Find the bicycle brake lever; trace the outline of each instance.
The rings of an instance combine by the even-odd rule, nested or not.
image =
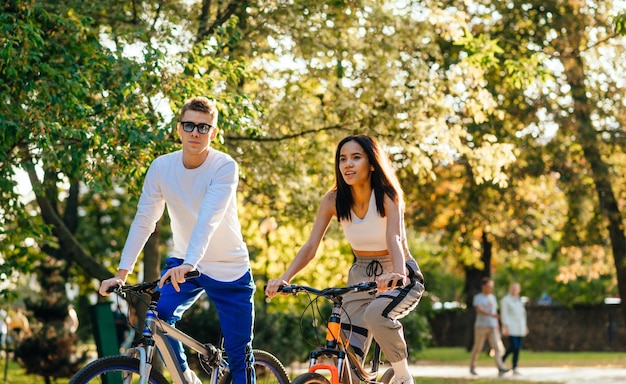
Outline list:
[[[108,293],[112,293],[116,292],[119,293],[123,293],[117,291],[119,290],[123,287],[122,286],[121,284],[117,284],[110,287],[105,291]]]

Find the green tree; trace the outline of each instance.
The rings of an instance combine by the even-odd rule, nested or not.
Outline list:
[[[154,102],[163,96],[159,83],[166,89],[170,83],[181,99],[197,91],[222,99],[230,130],[240,119],[240,109],[230,109],[227,104],[238,97],[219,89],[243,74],[243,68],[234,62],[212,61],[211,72],[202,72],[212,81],[198,82],[203,88],[180,87],[180,69],[166,66],[161,47],[144,46],[136,57],[129,58],[121,51],[104,47],[97,25],[74,8],[55,3],[16,0],[7,2],[0,17],[0,25],[3,31],[0,47],[0,97],[3,101],[0,114],[2,140],[0,190],[3,197],[0,253],[7,262],[2,264],[3,277],[10,278],[17,272],[26,273],[45,265],[54,266],[62,278],[53,282],[63,291],[66,280],[76,278],[70,273],[76,265],[91,278],[102,279],[112,275],[110,258],[119,250],[120,238],[109,239],[109,244],[97,243],[77,234],[86,205],[84,187],[105,196],[111,189],[137,191],[150,160],[176,145],[171,126]],[[25,171],[33,188],[36,206],[26,205],[15,190],[17,170]],[[157,242],[149,242],[146,248],[149,269],[144,270],[146,278],[156,277],[159,270]],[[53,302],[56,310],[67,310],[67,298]],[[202,49],[190,52],[190,61],[201,55]],[[47,376],[50,371],[40,366],[40,374]],[[184,100],[175,100],[173,104],[179,105]]]
[[[62,269],[99,279],[109,276],[116,267],[120,249],[146,167],[154,157],[175,147],[173,114],[187,97],[201,93],[220,100],[220,146],[241,164],[241,219],[258,286],[280,273],[292,259],[296,248],[306,240],[321,195],[332,186],[334,148],[340,137],[357,132],[376,135],[386,146],[406,188],[412,252],[453,273],[503,271],[503,264],[519,267],[508,274],[549,261],[561,266],[559,276],[576,276],[593,270],[589,277],[607,279],[606,259],[596,256],[595,269],[576,267],[590,265],[589,251],[606,252],[610,232],[603,230],[598,197],[588,193],[608,163],[615,202],[626,193],[615,181],[624,173],[619,127],[625,118],[618,88],[623,72],[623,45],[610,31],[623,31],[623,18],[615,16],[611,2],[599,2],[575,12],[564,2],[479,1],[470,6],[458,1],[397,2],[389,1],[318,2],[301,0],[269,2],[225,1],[155,1],[147,3],[87,0],[62,2],[13,0],[6,4],[1,18],[0,83],[2,221],[0,251],[6,261],[0,268],[10,277],[14,270],[27,271],[50,256],[70,263]],[[333,285],[344,281],[352,257],[338,225],[332,225],[315,263],[298,278],[314,286]],[[34,208],[26,206],[16,192],[16,170],[27,170],[37,199]],[[160,264],[158,232],[144,254],[144,277],[156,276]],[[587,115],[595,129],[600,163],[586,134],[577,136],[577,122]],[[617,72],[589,66],[590,62],[605,63],[594,56],[611,57]],[[290,301],[274,300],[267,310],[288,310]],[[277,223],[261,234],[261,222]],[[581,67],[586,77],[574,79]],[[582,254],[579,264],[570,256]],[[566,24],[570,13],[576,23]],[[568,34],[571,25],[582,26]]]
[[[623,123],[623,106],[613,101],[621,98],[618,83],[623,82],[624,64],[624,38],[617,35],[612,24],[620,25],[614,2],[604,1],[583,3],[560,2],[477,2],[470,8],[459,2],[440,2],[451,9],[456,9],[466,27],[464,36],[460,40],[463,61],[484,69],[485,87],[497,102],[502,115],[479,127],[480,133],[490,132],[504,142],[514,144],[518,150],[518,160],[512,168],[512,179],[518,182],[530,177],[556,178],[558,187],[568,205],[561,226],[552,238],[559,243],[550,258],[571,264],[572,268],[561,268],[559,275],[565,282],[573,277],[592,278],[612,273],[599,265],[606,265],[607,259],[597,255],[612,252],[620,296],[624,294],[624,246],[623,215],[615,197],[620,190],[616,189],[623,164],[615,154],[621,152],[620,136]],[[527,239],[549,240],[534,232],[522,234]],[[600,58],[606,55],[621,57],[608,63]],[[581,256],[583,263],[573,262]],[[506,201],[520,201],[517,197]]]

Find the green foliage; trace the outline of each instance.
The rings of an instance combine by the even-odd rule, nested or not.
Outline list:
[[[502,48],[498,45],[497,39],[491,39],[484,35],[474,36],[468,31],[466,31],[466,35],[460,38],[456,39],[455,44],[462,46],[467,55],[467,61],[472,65],[486,69],[490,69],[499,65],[499,61],[498,56],[504,52]]]
[[[41,221],[34,222],[29,211],[23,208],[14,189],[16,167],[34,173],[34,164],[56,174],[55,180],[85,176],[83,181],[93,186],[106,185],[111,173],[126,174],[121,169],[137,169],[144,150],[136,151],[136,145],[155,141],[149,130],[141,143],[137,142],[134,132],[146,130],[140,119],[116,124],[117,119],[125,116],[125,111],[134,108],[142,108],[137,94],[131,92],[138,77],[132,73],[141,73],[142,67],[128,61],[118,59],[98,42],[98,36],[90,27],[89,21],[71,10],[58,14],[52,13],[31,1],[17,1],[2,13],[0,23],[7,32],[0,53],[4,63],[0,69],[0,96],[4,101],[0,115],[6,140],[1,141],[3,149],[0,161],[4,174],[2,191],[9,199],[2,202],[5,225],[11,226],[30,221],[34,224],[22,228],[30,228],[22,237],[43,240],[46,228]],[[36,194],[44,194],[38,184],[34,186]],[[48,180],[44,182],[46,189],[55,181]],[[15,236],[4,228],[2,235]],[[23,264],[18,270],[27,270],[29,264]],[[123,151],[135,147],[134,154]],[[8,244],[20,244],[16,241]]]
[[[480,1],[469,7],[463,1],[393,2],[314,2],[306,0],[239,6],[230,14],[224,2],[212,2],[208,14],[201,11],[202,2],[148,2],[138,9],[131,4],[109,0],[65,1],[10,0],[0,15],[0,245],[2,279],[15,280],[15,271],[30,271],[46,256],[41,250],[48,246],[63,258],[68,254],[37,206],[23,201],[16,190],[18,171],[31,171],[44,185],[33,185],[37,197],[54,196],[54,209],[60,216],[68,212],[67,183],[77,181],[81,187],[79,217],[75,238],[108,270],[114,270],[145,171],[152,158],[177,148],[174,130],[175,113],[187,97],[202,94],[219,100],[221,133],[217,145],[240,162],[240,213],[261,301],[263,283],[281,274],[307,238],[320,198],[333,184],[333,155],[337,140],[351,133],[375,134],[391,154],[406,192],[410,245],[426,276],[428,295],[415,313],[428,308],[428,300],[461,300],[465,267],[491,268],[501,285],[519,276],[530,283],[524,289],[532,298],[547,286],[559,302],[597,301],[603,295],[617,292],[607,233],[585,152],[589,142],[576,135],[576,122],[587,116],[598,133],[598,150],[611,166],[612,185],[621,201],[626,192],[619,182],[625,176],[621,134],[624,63],[620,56],[625,16],[617,15],[609,2],[598,2],[598,11],[572,10],[573,3],[530,1],[524,3]],[[353,258],[339,227],[333,222],[315,260],[295,280],[320,287],[342,283]],[[281,297],[268,305],[268,314],[289,313],[289,307],[303,305]],[[585,75],[574,82],[563,73],[564,64],[579,57],[583,60],[575,65]],[[494,251],[492,265],[480,265],[485,232]],[[588,96],[589,114],[571,102],[573,91]],[[89,276],[72,264],[84,292],[93,290]],[[260,223],[271,217],[277,224],[271,232],[261,234]]]
[[[416,353],[426,348],[429,344],[431,337],[430,327],[426,315],[426,308],[423,308],[424,303],[421,301],[417,308],[404,318],[400,320],[404,328],[404,333],[409,353],[409,359],[411,362],[415,362],[414,357]]]
[[[553,303],[569,306],[580,304],[601,304],[607,296],[612,296],[616,294],[615,281],[613,275],[603,275],[590,280],[583,277],[574,278],[564,282],[561,277],[563,267],[551,260],[537,260],[528,268],[518,268],[506,266],[499,270],[495,278],[496,291],[493,293],[502,298],[508,290],[509,284],[515,281],[520,282],[522,289],[521,295],[528,297],[530,302],[536,303],[544,293],[549,294]]]
[[[38,266],[37,280],[39,284],[39,289],[33,289],[24,300],[32,333],[17,346],[15,353],[27,373],[42,376],[47,382],[50,378],[71,377],[85,362],[87,357],[85,353],[80,353],[77,349],[78,336],[68,323],[68,314],[69,302],[66,295],[65,286],[60,263],[54,263],[49,260]]]
[[[626,35],[626,13],[622,13],[616,16],[614,20],[614,29],[615,33],[622,35]]]
[[[247,73],[240,63],[211,57],[213,53],[200,46],[190,54],[201,59],[200,64],[210,66],[207,71],[198,72],[197,88],[168,61],[170,55],[159,45],[145,45],[129,58],[121,49],[131,42],[120,38],[117,52],[107,48],[111,44],[101,34],[96,23],[102,21],[99,5],[89,3],[79,6],[22,0],[9,3],[0,17],[0,26],[4,31],[0,53],[0,98],[5,101],[0,112],[2,142],[0,190],[3,218],[0,224],[0,252],[12,261],[1,266],[6,275],[30,270],[34,264],[20,261],[30,250],[34,241],[41,248],[46,244],[56,249],[71,241],[48,238],[50,218],[45,222],[41,220],[39,206],[30,213],[15,190],[17,170],[30,172],[33,190],[37,197],[51,200],[52,207],[65,221],[74,211],[63,198],[67,190],[67,181],[74,181],[89,188],[90,192],[79,198],[79,204],[87,201],[91,193],[104,196],[122,186],[127,193],[137,194],[149,162],[158,155],[176,148],[170,123],[156,103],[167,96],[184,97],[200,92],[223,100],[222,119],[227,129],[242,130],[249,125],[241,114],[253,115],[253,107],[249,107],[245,97],[229,90]],[[123,240],[102,238],[111,242],[88,250],[96,254],[120,247]],[[101,203],[100,208],[117,209],[113,201]],[[91,234],[77,239],[90,245]],[[176,98],[172,102],[179,107],[184,99]],[[117,219],[103,225],[118,225]],[[173,89],[181,89],[182,93],[168,93]],[[107,212],[104,219],[110,218],[113,213]],[[60,251],[59,255],[69,256],[68,252]],[[119,218],[120,223],[130,218]],[[114,229],[124,231],[125,226]]]

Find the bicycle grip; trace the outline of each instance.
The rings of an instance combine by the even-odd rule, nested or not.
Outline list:
[[[197,270],[193,270],[185,274],[185,278],[187,279],[199,277],[201,273]]]
[[[197,270],[193,270],[188,272],[184,275],[185,280],[186,279],[189,279],[198,277],[200,276],[200,272]],[[164,284],[166,284],[171,283],[171,278],[169,277],[165,280]]]
[[[116,291],[122,287],[122,284],[117,284],[110,287],[105,291],[108,293],[112,293]]]
[[[277,293],[295,293],[294,289],[293,289],[295,286],[291,284],[287,284],[289,285],[280,285],[277,290]],[[264,292],[267,288],[267,285],[264,286]]]
[[[400,279],[396,281],[396,286],[394,287],[398,288],[403,286],[404,285],[403,283],[403,279]],[[389,287],[391,287],[393,282],[394,281],[389,281],[388,286]]]

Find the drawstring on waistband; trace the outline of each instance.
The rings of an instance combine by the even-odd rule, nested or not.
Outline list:
[[[366,269],[366,273],[368,277],[372,277],[373,276],[375,278],[383,274],[383,267],[381,263],[377,260],[373,260],[367,265]]]

